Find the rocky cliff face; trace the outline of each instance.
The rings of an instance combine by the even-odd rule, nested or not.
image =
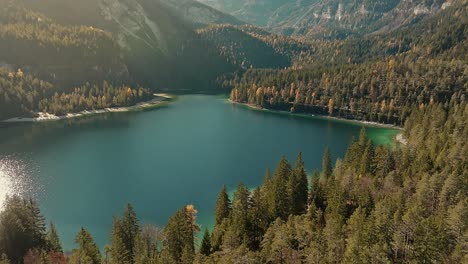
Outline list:
[[[387,32],[412,23],[420,18],[434,14],[444,7],[451,4],[452,0],[357,0],[353,1],[335,0],[279,0],[275,1],[257,0],[236,0],[237,5],[227,4],[228,0],[199,0],[236,16],[249,22],[266,27],[275,32],[290,35],[304,35],[313,37],[334,38],[344,38],[351,35],[378,32]]]
[[[77,25],[89,25],[112,32],[118,39],[120,45],[125,49],[132,49],[132,44],[137,43],[160,52],[167,53],[172,41],[200,26],[211,24],[243,24],[238,19],[195,1],[189,0],[82,0],[78,1],[70,0],[45,0],[41,1],[31,0],[20,0],[29,8],[42,13],[62,23]]]

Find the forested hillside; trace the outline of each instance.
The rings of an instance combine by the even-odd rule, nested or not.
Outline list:
[[[192,1],[168,3],[143,1],[133,3],[124,1],[60,1],[50,0],[43,2],[24,0],[18,1],[0,0],[0,61],[2,86],[0,88],[0,120],[17,116],[30,116],[39,111],[44,111],[60,115],[72,112],[118,106],[127,106],[150,98],[151,92],[147,89],[141,89],[140,85],[154,89],[194,91],[198,90],[209,91],[215,87],[214,83],[218,76],[234,71],[239,67],[222,58],[209,43],[195,32],[196,27],[202,25],[202,21],[196,20],[197,14],[211,14],[204,23],[219,22],[241,23],[234,18]],[[87,15],[76,14],[76,10],[88,10]],[[200,62],[204,63],[204,67],[198,67]],[[93,7],[101,11],[96,12]],[[141,17],[142,11],[145,17]]]
[[[73,113],[86,110],[94,110],[112,107],[130,106],[142,101],[147,101],[153,98],[153,93],[143,87],[135,88],[125,85],[113,85],[105,81],[91,84],[87,82],[83,84],[64,91],[50,83],[36,78],[31,75],[25,73],[20,69],[15,72],[5,69],[0,68],[0,120],[19,116],[22,117],[33,117],[38,112],[44,112],[61,116],[69,113]]]
[[[467,41],[468,31],[466,18],[468,13],[467,3],[450,7],[437,15],[422,21],[410,27],[399,30],[384,36],[372,36],[344,41],[322,42],[304,42],[304,45],[317,48],[298,52],[292,58],[293,67],[284,70],[252,69],[229,80],[224,80],[224,85],[234,88],[231,93],[231,100],[267,108],[295,112],[327,115],[351,119],[393,124],[403,126],[407,117],[412,110],[425,105],[437,103],[447,104],[454,96],[467,95]]]
[[[145,86],[153,88],[172,90],[185,90],[189,91],[198,90],[211,91],[216,88],[213,81],[218,75],[235,70],[235,67],[217,55],[210,43],[200,38],[196,33],[196,29],[202,26],[214,23],[227,23],[238,24],[242,23],[233,17],[191,0],[180,1],[142,0],[102,0],[94,1],[48,0],[39,2],[31,0],[19,0],[26,7],[34,11],[39,12],[64,25],[81,25],[101,29],[112,35],[118,45],[119,53],[116,57],[121,58],[124,62],[132,79]],[[199,66],[203,61],[203,67]]]
[[[80,84],[85,80],[117,80],[124,81],[128,79],[128,71],[120,56],[120,49],[111,34],[102,30],[86,26],[67,26],[56,23],[44,15],[32,11],[13,1],[2,0],[0,7],[0,66],[7,66],[13,70],[22,69],[38,78],[45,79],[58,85],[67,86]]]
[[[246,26],[237,26],[224,24],[222,25],[212,25],[198,30],[198,34],[204,39],[211,42],[219,53],[219,55],[226,59],[230,63],[236,65],[242,69],[259,68],[282,68],[290,66],[291,61],[285,53],[277,50],[269,43],[257,35],[259,33],[267,36],[271,36],[271,34],[254,27]],[[250,32],[252,29],[257,31]]]

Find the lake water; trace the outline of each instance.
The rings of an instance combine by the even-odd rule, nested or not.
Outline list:
[[[361,127],[352,123],[257,111],[229,103],[221,96],[185,95],[166,107],[144,112],[113,113],[62,121],[30,124],[0,125],[0,204],[6,195],[15,193],[36,198],[47,221],[52,220],[56,225],[65,248],[69,250],[75,247],[74,238],[81,225],[89,230],[101,248],[109,241],[112,216],[121,214],[126,203],[133,203],[140,220],[163,226],[170,215],[186,204],[194,204],[199,211],[198,222],[204,227],[210,227],[214,221],[212,216],[217,195],[224,183],[232,191],[240,181],[251,187],[259,185],[267,167],[274,169],[281,156],[285,155],[293,162],[298,152],[302,151],[307,170],[320,169],[322,154],[326,146],[330,146],[333,158],[342,157],[352,137],[357,137]],[[390,142],[389,136],[395,135],[398,131],[380,128],[367,128],[368,135],[380,143]]]

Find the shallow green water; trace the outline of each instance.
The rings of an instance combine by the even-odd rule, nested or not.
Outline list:
[[[0,201],[8,194],[32,195],[37,199],[46,218],[55,222],[65,248],[70,249],[74,247],[73,237],[82,225],[90,230],[101,248],[108,242],[112,215],[121,215],[124,205],[128,202],[133,204],[141,220],[163,226],[170,215],[186,204],[194,204],[199,211],[198,220],[204,228],[213,224],[212,215],[216,197],[223,184],[232,190],[240,181],[251,187],[260,185],[266,167],[274,168],[282,155],[286,155],[293,163],[297,152],[302,151],[307,170],[319,169],[324,148],[329,144],[334,159],[343,156],[352,136],[357,137],[361,127],[355,124],[322,119],[256,111],[230,104],[222,97],[199,95],[185,95],[166,107],[145,112],[106,114],[72,120],[36,124],[4,125],[0,126]],[[369,135],[381,143],[387,143],[398,131],[380,128],[367,128]]]

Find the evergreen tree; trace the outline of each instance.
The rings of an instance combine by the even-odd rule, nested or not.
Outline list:
[[[273,189],[273,183],[272,176],[270,172],[270,169],[267,169],[264,176],[263,181],[263,183],[260,188],[260,194],[261,204],[265,207],[265,211],[266,219],[268,222],[268,224],[274,220],[275,219],[274,214],[275,216],[274,207],[274,197],[275,193]]]
[[[140,228],[136,214],[131,204],[127,204],[127,206],[123,214],[121,223],[124,237],[123,238],[125,245],[126,249],[130,255],[130,260],[133,264],[134,257],[134,253],[135,241],[137,236],[140,232]]]
[[[348,221],[347,228],[347,236],[348,234],[346,249],[344,256],[344,262],[349,263],[370,263],[371,261],[369,251],[369,245],[367,244],[367,240],[369,237],[366,220],[365,213],[359,206],[355,211]]]
[[[291,213],[295,215],[301,214],[305,213],[307,205],[308,199],[308,184],[307,175],[305,171],[304,164],[302,158],[302,154],[300,151],[297,156],[295,167],[293,171],[293,175],[290,177],[289,186],[289,194],[291,198]]]
[[[5,254],[12,263],[21,263],[28,250],[35,248],[36,249],[45,249],[47,245],[44,219],[40,212],[39,208],[35,202],[30,199],[23,199],[18,196],[13,196],[11,197],[7,197],[4,203],[4,208],[0,215],[0,254]]]
[[[323,212],[325,209],[325,203],[326,199],[325,194],[320,182],[320,175],[319,173],[316,169],[313,174],[312,179],[310,195],[311,200],[310,203],[315,205],[315,207],[321,209]]]
[[[136,214],[132,206],[128,204],[123,214],[122,219],[114,218],[112,229],[111,240],[111,258],[114,263],[134,263],[135,241],[140,232],[140,228],[138,222]]]
[[[186,246],[185,246],[182,252],[181,261],[180,259],[180,264],[192,264],[195,256],[192,247],[188,245]]]
[[[110,255],[112,263],[121,264],[131,264],[131,254],[126,245],[125,240],[124,242],[125,236],[125,232],[122,225],[122,220],[115,217],[113,219],[111,238]]]
[[[273,211],[273,218],[275,219],[279,217],[284,220],[288,217],[290,213],[290,209],[291,199],[287,190],[287,184],[289,179],[292,175],[292,169],[290,164],[284,155],[278,165],[272,179],[272,198],[271,205],[274,207],[269,211]]]
[[[194,251],[194,232],[195,232],[192,221],[189,217],[190,212],[188,211],[186,206],[179,210],[172,216],[170,217],[168,222],[164,230],[163,250],[166,250],[175,261],[180,262],[182,259],[183,252],[189,250]]]
[[[76,242],[79,246],[79,248],[74,250],[72,255],[70,258],[70,263],[75,264],[101,264],[101,256],[98,248],[94,240],[89,232],[82,227],[80,231],[77,235],[75,239]]]
[[[239,245],[244,242],[244,238],[247,234],[248,228],[248,217],[250,198],[250,193],[246,186],[243,183],[239,184],[235,193],[234,194],[232,213],[232,217],[231,228],[234,233],[236,240]]]
[[[179,262],[175,260],[169,251],[169,250],[163,248],[161,251],[160,255],[158,259],[159,260],[158,263],[169,264],[175,264],[179,263]]]
[[[363,126],[360,131],[360,133],[359,138],[357,143],[358,143],[361,148],[361,153],[363,152],[366,145],[368,141],[366,130],[365,126],[364,128]]]
[[[360,174],[364,174],[373,173],[374,171],[373,161],[375,153],[374,149],[374,145],[370,139],[366,142],[365,148],[360,165],[359,172]]]
[[[51,221],[49,227],[49,228],[46,239],[47,239],[49,246],[50,250],[53,252],[61,253],[63,252],[62,247],[60,242],[59,237],[54,224]]]
[[[248,216],[248,241],[247,245],[249,249],[255,251],[259,250],[263,235],[266,231],[270,223],[270,218],[268,212],[267,205],[262,198],[261,188],[256,188],[252,193],[250,201],[250,206]]]
[[[136,238],[135,242],[135,246],[134,250],[135,254],[134,261],[135,264],[145,264],[153,263],[157,260],[153,259],[154,255],[152,253],[151,248],[148,248],[143,237],[141,233],[139,233]]]
[[[327,146],[324,153],[322,161],[322,176],[324,179],[328,179],[332,174],[332,164],[330,154],[330,148]]]
[[[216,204],[215,215],[215,224],[218,225],[222,223],[223,219],[228,218],[231,210],[231,203],[228,195],[226,186],[224,185],[218,196]]]
[[[207,256],[211,254],[211,238],[208,229],[205,229],[205,230],[200,248],[199,252],[204,255]]]

